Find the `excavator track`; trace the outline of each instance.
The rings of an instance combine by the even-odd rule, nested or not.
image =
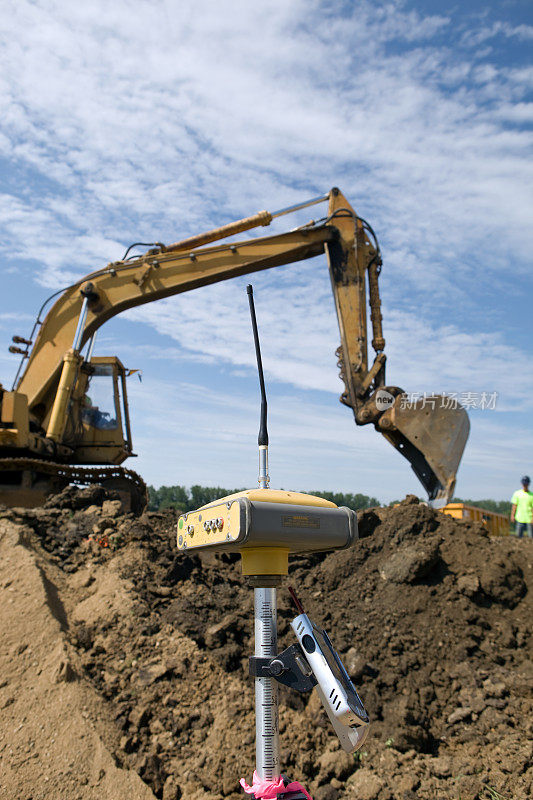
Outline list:
[[[57,463],[34,458],[14,457],[14,458],[0,458],[0,484],[2,472],[19,473],[36,473],[42,476],[48,476],[56,482],[65,486],[69,484],[85,485],[100,484],[108,488],[115,489],[120,492],[127,492],[130,496],[131,510],[138,515],[145,509],[148,503],[148,491],[147,486],[139,474],[134,471],[117,466],[109,467],[85,467]]]

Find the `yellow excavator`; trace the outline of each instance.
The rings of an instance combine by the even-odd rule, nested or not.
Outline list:
[[[412,402],[400,387],[385,385],[385,357],[378,280],[382,263],[379,245],[370,225],[357,215],[341,191],[334,187],[328,194],[273,213],[263,212],[167,246],[156,242],[143,255],[126,257],[90,274],[54,297],[58,297],[44,318],[43,306],[29,338],[14,336],[11,351],[23,356],[11,392],[0,386],[0,504],[34,507],[43,503],[47,495],[73,483],[84,484],[99,483],[119,491],[137,513],[146,505],[146,485],[136,473],[118,466],[133,454],[126,388],[127,371],[116,356],[92,356],[95,333],[107,320],[126,309],[230,278],[326,254],[339,324],[341,344],[336,353],[344,386],[340,401],[353,409],[356,425],[372,424],[410,463],[432,501],[446,502],[453,492],[457,470],[469,432],[469,418],[461,406],[454,407],[445,396],[434,395]],[[281,234],[239,241],[227,240],[244,231],[270,224],[273,219],[324,201],[328,203],[327,216]],[[373,363],[368,365],[367,286],[372,331]]]

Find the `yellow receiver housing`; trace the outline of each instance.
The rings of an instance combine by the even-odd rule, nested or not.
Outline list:
[[[253,489],[230,495],[179,517],[177,533],[177,546],[180,551],[203,549],[241,553],[243,557],[243,573],[248,574],[258,574],[258,564],[264,564],[261,573],[286,573],[288,553],[305,553],[335,549],[343,549],[351,546],[357,537],[357,517],[353,510],[343,507],[339,508],[333,503],[322,498],[302,493],[265,489]]]

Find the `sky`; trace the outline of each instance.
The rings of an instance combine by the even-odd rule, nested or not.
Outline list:
[[[131,242],[174,241],[265,209],[272,211],[340,187],[358,213],[370,222],[380,241],[384,261],[381,282],[388,382],[410,393],[453,392],[479,401],[483,392],[497,397],[493,408],[469,408],[471,430],[455,490],[459,497],[508,499],[524,473],[533,473],[531,324],[532,185],[532,6],[525,0],[456,3],[272,0],[268,3],[195,0],[87,0],[82,4],[40,0],[5,0],[0,43],[0,271],[0,376],[9,389],[19,362],[7,352],[13,334],[28,335],[40,304],[53,292],[120,257]],[[142,370],[128,384],[136,458],[126,462],[152,484],[256,486],[257,477],[258,383],[244,277],[136,308],[112,320],[99,331],[95,355],[118,355],[127,367]],[[252,275],[269,400],[270,470],[273,487],[362,492],[385,502],[422,489],[408,463],[370,426],[356,428],[351,410],[337,402],[342,389],[334,354],[339,336],[326,262],[322,257]],[[318,207],[278,221],[260,234],[287,230],[325,212]]]

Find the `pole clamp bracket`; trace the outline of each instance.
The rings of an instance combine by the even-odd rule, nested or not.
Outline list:
[[[273,657],[259,657],[253,656],[249,658],[249,672],[250,676],[262,678],[273,678],[280,683],[301,693],[309,692],[318,683],[300,645],[295,644],[290,646],[278,655]]]

